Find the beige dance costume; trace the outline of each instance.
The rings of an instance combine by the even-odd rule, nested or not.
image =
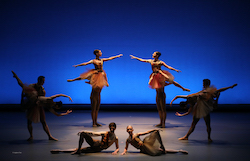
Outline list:
[[[129,143],[137,149],[140,149],[140,152],[146,154],[153,156],[162,155],[160,154],[165,154],[165,149],[160,150],[161,147],[162,149],[160,142],[159,142],[161,135],[160,137],[159,131],[154,131],[149,135],[144,138],[142,142],[138,135],[139,134],[134,134],[133,138],[128,137],[127,142]]]
[[[152,59],[147,60],[146,62],[151,64],[152,70],[153,72],[150,76],[149,83],[148,83],[150,87],[150,88],[154,89],[161,88],[165,86],[165,82],[173,83],[174,77],[171,73],[165,70],[161,70],[161,66],[163,65],[163,62],[159,60],[155,61]],[[164,77],[160,72],[159,74],[159,70],[160,70],[168,76],[169,78]]]
[[[45,97],[43,92],[44,88],[41,86],[40,85],[40,90],[38,89],[37,91],[35,84],[31,84],[31,85],[23,87],[23,92],[22,103],[23,105],[26,109],[26,115],[27,119],[33,122],[33,123],[37,123],[41,121],[45,121],[45,115],[44,108],[42,107],[52,108],[54,105],[53,99],[50,97]]]
[[[94,64],[95,68],[95,69],[88,70],[88,71],[81,74],[80,77],[82,79],[86,79],[90,81],[85,83],[87,83],[92,84],[90,85],[94,88],[101,88],[101,90],[104,86],[108,86],[107,76],[105,71],[103,69],[103,61],[101,58],[99,63],[98,61],[97,63],[96,59],[90,61],[92,62],[90,63]]]
[[[213,109],[214,101],[215,103],[213,96],[216,90],[216,88],[214,87],[210,87],[206,89],[205,89],[200,92],[199,91],[199,96],[197,98],[197,102],[194,106],[193,112],[193,116],[196,118],[202,118],[208,115]]]

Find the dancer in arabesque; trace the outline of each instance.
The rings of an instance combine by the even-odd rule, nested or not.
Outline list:
[[[150,63],[152,68],[153,73],[150,75],[149,84],[152,89],[156,89],[156,102],[157,108],[159,115],[160,119],[160,123],[155,126],[165,128],[166,114],[166,95],[164,91],[164,88],[166,85],[173,84],[177,87],[178,87],[185,91],[191,91],[188,89],[183,87],[178,83],[175,80],[174,82],[174,77],[170,72],[161,69],[161,66],[163,66],[171,70],[173,70],[177,72],[179,72],[181,71],[167,65],[164,61],[159,60],[159,58],[161,55],[161,53],[156,51],[152,54],[153,59],[144,59],[136,57],[132,55],[130,55],[132,59],[136,59],[142,62]]]
[[[63,94],[57,94],[49,97],[45,97],[45,91],[43,87],[42,86],[45,80],[44,81],[45,77],[40,77],[38,78],[38,82],[37,84],[25,85],[16,74],[16,73],[12,71],[13,75],[14,79],[15,78],[22,89],[22,96],[24,97],[22,103],[25,109],[26,109],[27,119],[27,125],[30,136],[27,141],[32,141],[33,139],[33,131],[32,122],[35,123],[41,122],[43,126],[44,131],[45,131],[49,138],[49,140],[52,140],[57,141],[57,139],[52,136],[49,129],[45,119],[45,113],[43,108],[46,107],[52,113],[57,116],[63,116],[68,114],[72,112],[73,111],[69,110],[68,109],[66,113],[57,113],[53,108],[58,109],[62,106],[62,102],[55,102],[52,100],[58,97],[65,97],[69,98],[70,101],[72,101],[71,97]]]
[[[210,86],[210,82],[211,83],[209,79],[204,79],[203,82],[203,90],[199,92],[193,94],[187,95],[181,95],[177,96],[171,101],[170,105],[172,105],[173,101],[179,98],[183,98],[188,100],[184,103],[181,105],[185,106],[189,105],[189,109],[186,113],[180,114],[179,112],[175,112],[177,116],[185,116],[191,113],[193,113],[193,120],[190,128],[186,135],[178,139],[181,140],[188,140],[189,137],[194,130],[200,118],[203,118],[206,124],[207,128],[208,138],[208,142],[212,142],[211,135],[210,113],[214,108],[217,108],[218,100],[220,93],[231,88],[233,88],[238,85],[236,84],[235,84],[231,86],[218,89],[217,90],[214,86]]]
[[[87,83],[91,84],[92,88],[91,97],[90,95],[91,105],[91,113],[93,125],[92,124],[93,127],[100,126],[102,125],[97,122],[98,113],[100,108],[101,96],[101,92],[103,87],[105,86],[109,86],[106,73],[103,69],[103,63],[107,61],[112,60],[119,57],[123,56],[122,54],[116,55],[118,56],[114,56],[107,58],[99,58],[103,55],[102,54],[101,50],[94,50],[94,54],[96,57],[96,58],[87,62],[76,65],[73,65],[73,67],[85,66],[86,65],[90,64],[94,64],[95,68],[96,69],[93,69],[81,74],[80,76],[74,79],[69,79],[66,81],[71,82],[79,80],[83,80],[85,79],[89,80]]]

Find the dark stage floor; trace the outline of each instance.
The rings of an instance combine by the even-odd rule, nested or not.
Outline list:
[[[53,136],[59,139],[59,141],[49,141],[40,123],[33,124],[34,136],[34,142],[25,141],[28,137],[28,132],[26,128],[25,112],[2,111],[0,114],[1,128],[0,139],[1,152],[0,150],[1,161],[23,160],[27,161],[32,160],[46,160],[71,161],[86,160],[90,161],[95,160],[141,160],[141,161],[157,159],[157,160],[186,161],[194,161],[198,160],[207,161],[224,160],[229,161],[242,160],[249,160],[250,156],[250,112],[214,112],[211,114],[212,138],[214,142],[209,144],[207,141],[207,135],[204,120],[200,120],[194,132],[190,137],[188,141],[179,141],[178,138],[184,136],[188,129],[192,120],[192,116],[180,117],[175,116],[173,112],[168,112],[166,123],[167,127],[163,129],[161,133],[166,149],[183,149],[189,151],[189,155],[177,154],[169,154],[153,157],[142,154],[130,145],[128,154],[124,156],[120,155],[124,148],[126,139],[128,135],[125,130],[126,126],[130,124],[134,126],[135,132],[139,132],[153,129],[155,124],[159,122],[158,114],[156,111],[138,112],[133,111],[129,112],[120,111],[116,112],[106,111],[100,111],[99,116],[99,121],[104,126],[96,128],[91,127],[91,122],[90,111],[86,110],[76,110],[67,116],[61,117],[57,117],[46,111],[46,117],[48,125]],[[111,153],[115,148],[114,144],[110,148],[100,153],[76,155],[64,154],[51,154],[50,149],[63,149],[76,148],[78,140],[77,132],[83,130],[100,131],[104,131],[108,130],[108,124],[113,121],[117,123],[116,135],[119,137],[120,154],[112,157]],[[87,147],[87,142],[82,145]]]

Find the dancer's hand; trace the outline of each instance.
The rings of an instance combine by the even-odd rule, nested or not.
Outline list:
[[[180,72],[182,71],[179,70],[174,70],[179,73]]]
[[[136,57],[132,55],[130,55],[131,59],[136,59]]]
[[[72,98],[69,96],[68,97],[71,102],[73,102]]]
[[[67,113],[68,114],[72,112],[72,110],[67,110],[66,114]]]
[[[182,114],[181,114],[178,112],[175,113],[176,116],[180,116],[180,117],[184,115]]]
[[[14,71],[10,71],[13,73],[13,77],[16,78],[17,76],[15,72]]]
[[[73,65],[74,68],[75,66],[75,68],[79,66],[77,65]]]
[[[116,57],[120,57],[124,55],[123,54],[120,54]]]

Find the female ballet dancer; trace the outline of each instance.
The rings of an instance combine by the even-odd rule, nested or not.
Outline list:
[[[152,89],[156,89],[156,102],[157,108],[159,115],[160,119],[160,123],[155,126],[165,128],[166,114],[166,95],[164,91],[164,88],[166,85],[173,84],[178,87],[184,90],[185,91],[191,91],[188,89],[183,87],[175,81],[174,80],[174,76],[169,72],[164,70],[160,70],[162,65],[167,68],[171,70],[173,70],[177,72],[179,72],[181,71],[169,66],[164,62],[158,59],[161,55],[161,53],[156,51],[152,54],[153,59],[143,59],[130,55],[132,59],[136,59],[140,61],[150,63],[152,68],[153,73],[150,76],[149,84]]]
[[[130,124],[126,129],[129,135],[129,136],[126,141],[126,145],[124,151],[121,155],[125,155],[127,153],[128,145],[130,144],[136,148],[136,149],[140,149],[140,152],[146,154],[153,156],[155,156],[168,153],[176,153],[180,152],[184,154],[188,154],[188,152],[183,150],[166,150],[164,146],[158,129],[151,130],[144,132],[137,133],[133,133],[134,130],[132,126]],[[151,134],[147,136],[146,136],[143,141],[138,137],[147,134]]]
[[[186,107],[188,104],[189,106],[189,110],[185,113],[181,114],[177,112],[176,113],[177,116],[185,116],[191,113],[192,111],[193,115],[193,120],[190,128],[186,135],[183,137],[179,138],[179,140],[188,140],[188,139],[190,135],[194,130],[196,125],[200,119],[200,118],[204,118],[205,124],[206,122],[208,137],[208,142],[212,142],[211,135],[210,115],[210,113],[213,109],[217,108],[218,100],[220,93],[228,89],[233,88],[238,85],[236,84],[232,85],[232,86],[221,88],[217,90],[214,86],[210,86],[210,80],[208,79],[204,79],[203,82],[203,90],[199,92],[193,94],[187,95],[181,95],[177,96],[171,101],[170,105],[172,105],[173,101],[179,98],[183,98],[188,100],[184,103],[181,104]]]
[[[65,97],[69,98],[70,101],[72,101],[71,97],[63,94],[58,94],[48,97],[43,96],[39,96],[37,90],[32,86],[28,86],[24,84],[23,83],[16,74],[16,73],[12,71],[13,75],[13,77],[17,80],[18,84],[22,87],[25,98],[26,98],[25,105],[24,105],[27,110],[26,115],[27,113],[28,132],[29,130],[30,136],[28,140],[28,141],[32,141],[33,139],[33,133],[32,122],[36,123],[41,122],[43,126],[44,131],[45,131],[49,138],[49,140],[52,140],[57,141],[57,139],[53,137],[50,133],[48,126],[45,119],[45,113],[42,107],[46,107],[52,113],[57,116],[62,116],[67,115],[73,111],[68,109],[66,113],[60,113],[60,114],[55,111],[54,108],[57,109],[61,107],[62,106],[62,102],[55,102],[52,100],[58,97]]]
[[[93,125],[93,127],[100,126],[102,125],[98,123],[97,122],[97,118],[100,107],[100,102],[101,100],[100,95],[101,91],[104,86],[109,86],[107,79],[106,73],[103,69],[103,64],[106,60],[107,61],[123,56],[122,54],[116,55],[118,56],[114,56],[107,58],[103,58],[101,59],[102,54],[101,50],[94,50],[94,54],[96,57],[96,58],[87,62],[76,65],[73,65],[73,67],[84,66],[90,64],[94,64],[95,68],[95,69],[90,70],[80,75],[81,76],[74,79],[69,79],[66,81],[70,82],[78,80],[86,79],[89,80],[87,83],[91,84],[92,88],[91,97],[90,95],[91,105],[91,113]]]

